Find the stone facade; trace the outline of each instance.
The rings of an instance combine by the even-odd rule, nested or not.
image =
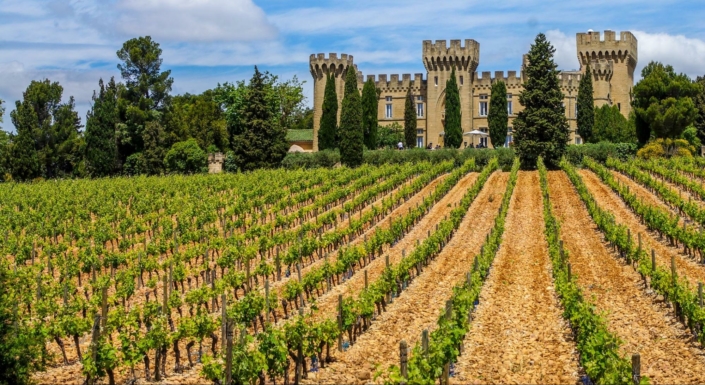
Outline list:
[[[223,153],[217,152],[219,153],[212,153],[208,155],[208,172],[212,174],[219,173],[223,172],[223,166],[225,158]]]
[[[378,117],[380,125],[388,125],[397,122],[402,126],[406,93],[411,88],[417,111],[417,143],[422,146],[443,144],[445,97],[445,84],[455,66],[460,95],[463,133],[475,130],[488,131],[487,115],[492,84],[501,79],[507,86],[507,106],[509,111],[508,142],[512,140],[512,123],[517,114],[523,109],[517,97],[523,89],[524,71],[507,71],[484,72],[480,74],[476,71],[480,60],[480,43],[471,39],[465,39],[464,44],[459,40],[451,40],[449,46],[445,40],[432,41],[428,40],[422,42],[422,59],[426,72],[426,78],[422,73],[398,75],[369,75],[365,78],[354,63],[352,55],[331,53],[327,57],[321,53],[310,56],[310,70],[314,80],[314,127],[313,150],[318,150],[317,134],[320,124],[326,77],[327,73],[334,73],[340,108],[344,86],[344,74],[348,67],[357,71],[358,87],[361,91],[365,80],[370,79],[374,81],[379,92],[379,106]],[[570,143],[581,143],[582,139],[576,133],[576,102],[580,80],[590,64],[596,106],[608,104],[617,106],[626,118],[631,110],[631,93],[634,71],[637,61],[637,40],[631,32],[621,32],[619,41],[614,31],[605,31],[602,39],[599,32],[589,32],[576,34],[579,71],[563,71],[558,76],[564,96],[565,113],[570,127]],[[475,138],[476,146],[480,141],[492,147],[490,138]],[[466,145],[470,145],[472,138],[465,136]],[[527,64],[524,56],[522,68]]]

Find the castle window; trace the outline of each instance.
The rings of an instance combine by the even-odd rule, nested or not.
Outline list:
[[[507,102],[507,111],[508,115],[512,115],[513,113],[512,106],[512,102],[513,101],[509,100]]]
[[[578,136],[576,136],[575,139],[575,144],[582,144],[582,139]]]
[[[422,136],[417,136],[417,140],[416,147],[419,148],[424,148],[424,137]]]
[[[435,76],[434,79],[435,86],[438,86],[438,76]]]
[[[618,109],[620,112],[621,110],[621,103],[617,103]]]
[[[421,95],[417,96],[417,101],[421,102],[422,100],[423,102],[423,97],[424,96]]]
[[[488,100],[488,95],[484,94],[482,94],[478,97],[480,98],[479,109],[479,116],[487,116],[488,112],[488,105],[487,98]]]
[[[392,118],[392,104],[390,103],[391,104],[386,104],[386,118]]]
[[[460,83],[460,85],[463,85],[464,83],[464,77],[462,76],[459,77]]]
[[[417,117],[423,117],[424,115],[424,107],[423,103],[418,103],[417,106]]]
[[[512,99],[512,94],[507,94],[507,99],[510,100]]]
[[[391,102],[392,100],[392,96],[386,96],[385,99],[387,102]]]
[[[507,135],[505,139],[504,147],[509,147],[509,142],[510,144],[513,140],[513,136],[511,135]],[[511,130],[511,127],[510,128]]]

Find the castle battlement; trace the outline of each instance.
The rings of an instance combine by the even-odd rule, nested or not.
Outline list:
[[[451,40],[448,46],[446,40],[437,40],[434,42],[427,40],[423,41],[422,49],[425,67],[429,71],[445,70],[450,71],[454,66],[458,71],[469,72],[474,72],[479,62],[479,43],[472,39],[465,39],[465,46],[461,45],[461,40]]]
[[[313,76],[318,78],[322,78],[324,74],[327,74],[333,71],[337,77],[349,66],[353,66],[357,71],[357,67],[354,65],[353,56],[343,53],[339,58],[337,53],[329,53],[328,57],[323,53],[316,54],[311,54],[309,59],[310,65],[310,71]]]
[[[579,72],[571,71],[564,71],[557,74],[560,86],[562,90],[578,90],[580,81],[583,75]]]
[[[490,89],[493,84],[500,80],[504,82],[508,89],[522,87],[523,81],[522,82],[521,72],[519,72],[519,76],[517,76],[517,71],[507,71],[506,77],[504,71],[495,71],[493,77],[491,71],[483,71],[481,74],[475,73],[473,83],[475,87]]]
[[[423,74],[419,73],[413,74],[413,80],[411,74],[402,74],[400,79],[400,74],[393,74],[389,75],[385,74],[376,75],[367,75],[367,80],[371,80],[375,82],[376,88],[385,91],[397,91],[401,90],[405,91],[410,87],[417,90],[426,87],[426,80],[423,79]],[[360,76],[357,80],[361,80]]]
[[[591,72],[600,80],[610,80],[614,72],[614,62],[611,60],[603,59],[601,60],[597,60],[590,63]]]
[[[576,37],[579,62],[583,65],[589,64],[591,61],[603,59],[611,59],[622,64],[626,59],[630,66],[635,66],[638,59],[638,43],[636,37],[630,32],[624,31],[620,33],[620,39],[616,40],[616,33],[607,29],[601,37],[600,32],[577,33]]]

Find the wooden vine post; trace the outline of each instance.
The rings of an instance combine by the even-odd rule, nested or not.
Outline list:
[[[266,319],[266,323],[269,324],[269,316],[270,309],[269,296],[269,292],[270,288],[269,287],[269,283],[268,279],[265,279],[265,305]]]
[[[641,377],[640,372],[640,355],[641,354],[637,353],[632,355],[632,380],[634,385],[639,385]]]
[[[97,358],[98,342],[100,337],[100,333],[101,315],[95,314],[94,321],[92,329],[91,352],[92,361],[95,365]],[[88,375],[87,383],[90,385],[94,384],[95,380]]]
[[[221,294],[221,331],[222,341],[225,341],[227,337],[227,315],[226,296],[225,294]]]
[[[422,351],[425,357],[428,357],[429,343],[429,333],[427,329],[422,330]]]
[[[302,278],[301,275],[301,267],[299,263],[298,262],[296,266],[297,270],[298,281],[302,288],[303,288]],[[304,302],[303,289],[302,291],[299,295],[300,299],[300,307],[302,307],[304,306]]]
[[[703,284],[704,283],[700,282],[698,284],[698,293],[699,305],[702,309],[703,305]]]
[[[338,295],[338,311],[339,309],[338,316],[338,325],[340,333],[338,337],[338,351],[341,352],[343,351],[342,345],[343,321],[342,315],[343,313],[343,300],[342,295]]]
[[[102,289],[101,315],[102,319],[101,320],[101,325],[104,329],[105,328],[107,324],[107,314],[108,310],[107,299],[107,290],[109,289],[105,285]]]
[[[401,383],[402,385],[406,384],[406,380],[408,376],[407,370],[408,360],[408,350],[407,343],[404,339],[400,343],[400,370],[402,379]]]
[[[233,339],[233,331],[232,322],[228,319],[224,319],[225,328],[226,332],[226,357],[225,380],[225,385],[232,385],[232,361]]]

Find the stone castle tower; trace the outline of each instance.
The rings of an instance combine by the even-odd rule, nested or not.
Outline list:
[[[443,145],[445,115],[445,84],[455,66],[461,105],[461,123],[463,132],[477,130],[488,132],[487,116],[491,86],[498,81],[504,81],[507,87],[507,107],[509,115],[507,141],[496,146],[508,145],[513,139],[512,125],[517,113],[523,109],[518,100],[519,93],[523,90],[524,72],[508,71],[506,75],[503,71],[477,73],[480,57],[480,43],[471,39],[465,39],[464,44],[459,40],[451,40],[449,46],[445,40],[430,41],[425,39],[422,44],[422,58],[426,73],[426,80],[421,73],[414,74],[392,75],[367,75],[367,79],[373,80],[379,93],[378,121],[380,125],[403,124],[405,99],[409,88],[416,104],[417,116],[417,147]],[[577,54],[580,66],[580,71],[564,71],[559,74],[559,80],[564,96],[564,106],[571,133],[570,143],[583,143],[576,131],[576,104],[579,82],[590,64],[596,106],[607,104],[617,106],[626,118],[631,110],[631,93],[634,71],[637,61],[637,41],[631,32],[621,32],[619,41],[614,31],[605,31],[603,40],[599,32],[577,33]],[[338,115],[339,119],[344,86],[344,74],[348,67],[357,72],[359,90],[363,88],[363,75],[354,63],[352,55],[330,53],[327,58],[324,54],[310,55],[310,71],[314,80],[314,151],[318,150],[317,133],[320,125],[326,78],[330,72],[334,75],[339,106]],[[465,145],[480,144],[492,146],[489,137],[475,138],[464,136]],[[524,57],[522,68],[527,64]]]
[[[626,117],[631,110],[631,92],[633,85],[634,72],[637,62],[637,40],[631,32],[620,32],[620,39],[616,41],[616,33],[612,31],[604,31],[604,39],[601,40],[599,32],[578,33],[576,37],[577,41],[577,53],[581,72],[584,74],[589,64],[593,77],[594,100],[597,107],[605,104],[616,105]]]

